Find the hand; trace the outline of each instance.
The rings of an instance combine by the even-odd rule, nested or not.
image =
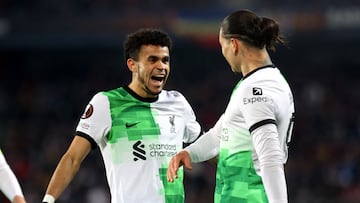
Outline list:
[[[187,169],[192,171],[191,160],[190,156],[188,152],[184,150],[182,150],[173,157],[172,158],[169,163],[169,166],[167,172],[167,178],[169,182],[173,182],[174,180],[174,178],[178,178],[177,172],[179,168],[179,167],[183,166]]]
[[[25,198],[19,195],[16,195],[13,200],[13,203],[26,203],[25,199],[23,199]]]

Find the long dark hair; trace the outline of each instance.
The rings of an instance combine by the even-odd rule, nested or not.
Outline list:
[[[275,45],[278,43],[284,45],[286,44],[284,37],[280,36],[280,31],[279,24],[274,20],[266,17],[262,17],[258,16],[254,13],[248,10],[241,10],[234,12],[225,17],[221,24],[222,32],[224,38],[236,38],[240,40],[244,41],[252,46],[256,47],[261,49],[265,47],[270,50],[275,51]]]

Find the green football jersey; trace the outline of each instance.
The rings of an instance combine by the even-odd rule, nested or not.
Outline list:
[[[179,171],[179,178],[173,183],[167,182],[166,173],[169,159],[182,149],[183,142],[187,143],[192,142],[200,135],[201,128],[188,102],[182,94],[176,91],[162,91],[157,99],[142,99],[127,87],[123,87],[116,89],[96,94],[89,103],[77,127],[77,135],[83,136],[100,148],[105,165],[107,178],[110,189],[112,203],[184,203],[183,170]]]
[[[261,168],[266,163],[260,163],[260,158],[270,156],[270,154],[263,154],[271,150],[277,151],[277,155],[280,165],[286,162],[288,154],[288,143],[290,139],[292,120],[294,112],[294,106],[292,93],[288,84],[278,69],[273,66],[265,66],[251,73],[241,80],[234,89],[225,112],[222,118],[221,129],[221,136],[219,152],[219,159],[216,176],[217,180],[215,195],[215,202],[220,203],[233,203],[237,202],[252,203],[264,203],[268,202],[268,193],[271,188],[281,188],[283,196],[287,198],[286,191],[287,193],[283,175],[273,182],[269,183],[268,188],[265,187],[264,178],[268,179],[268,174],[264,174]],[[261,132],[251,135],[250,133],[262,126],[269,124],[276,127],[272,133],[266,132]],[[274,142],[268,142],[273,139],[277,140],[275,145],[270,145]],[[265,162],[267,158],[263,158]]]

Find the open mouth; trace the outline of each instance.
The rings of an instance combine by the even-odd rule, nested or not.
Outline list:
[[[152,76],[151,79],[154,80],[161,82],[166,78],[163,76]]]

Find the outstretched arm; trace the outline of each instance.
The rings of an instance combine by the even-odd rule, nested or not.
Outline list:
[[[173,182],[175,177],[177,179],[177,172],[179,168],[184,165],[185,169],[192,170],[191,163],[196,163],[210,160],[214,163],[219,151],[220,138],[221,126],[222,118],[220,118],[214,127],[204,134],[197,140],[183,150],[179,152],[170,160],[169,165],[167,172],[167,178],[169,182]]]
[[[6,161],[4,156],[3,155],[0,149],[0,180],[1,178],[0,185],[0,190],[4,193],[6,197],[14,203],[26,203],[25,199],[24,199],[22,191],[19,183],[15,175]]]
[[[82,162],[91,150],[91,145],[89,141],[84,138],[79,136],[75,136],[71,144],[66,152],[62,157],[55,170],[52,176],[46,191],[46,194],[43,200],[43,202],[53,203],[63,192],[72,180],[75,175],[80,167]]]

